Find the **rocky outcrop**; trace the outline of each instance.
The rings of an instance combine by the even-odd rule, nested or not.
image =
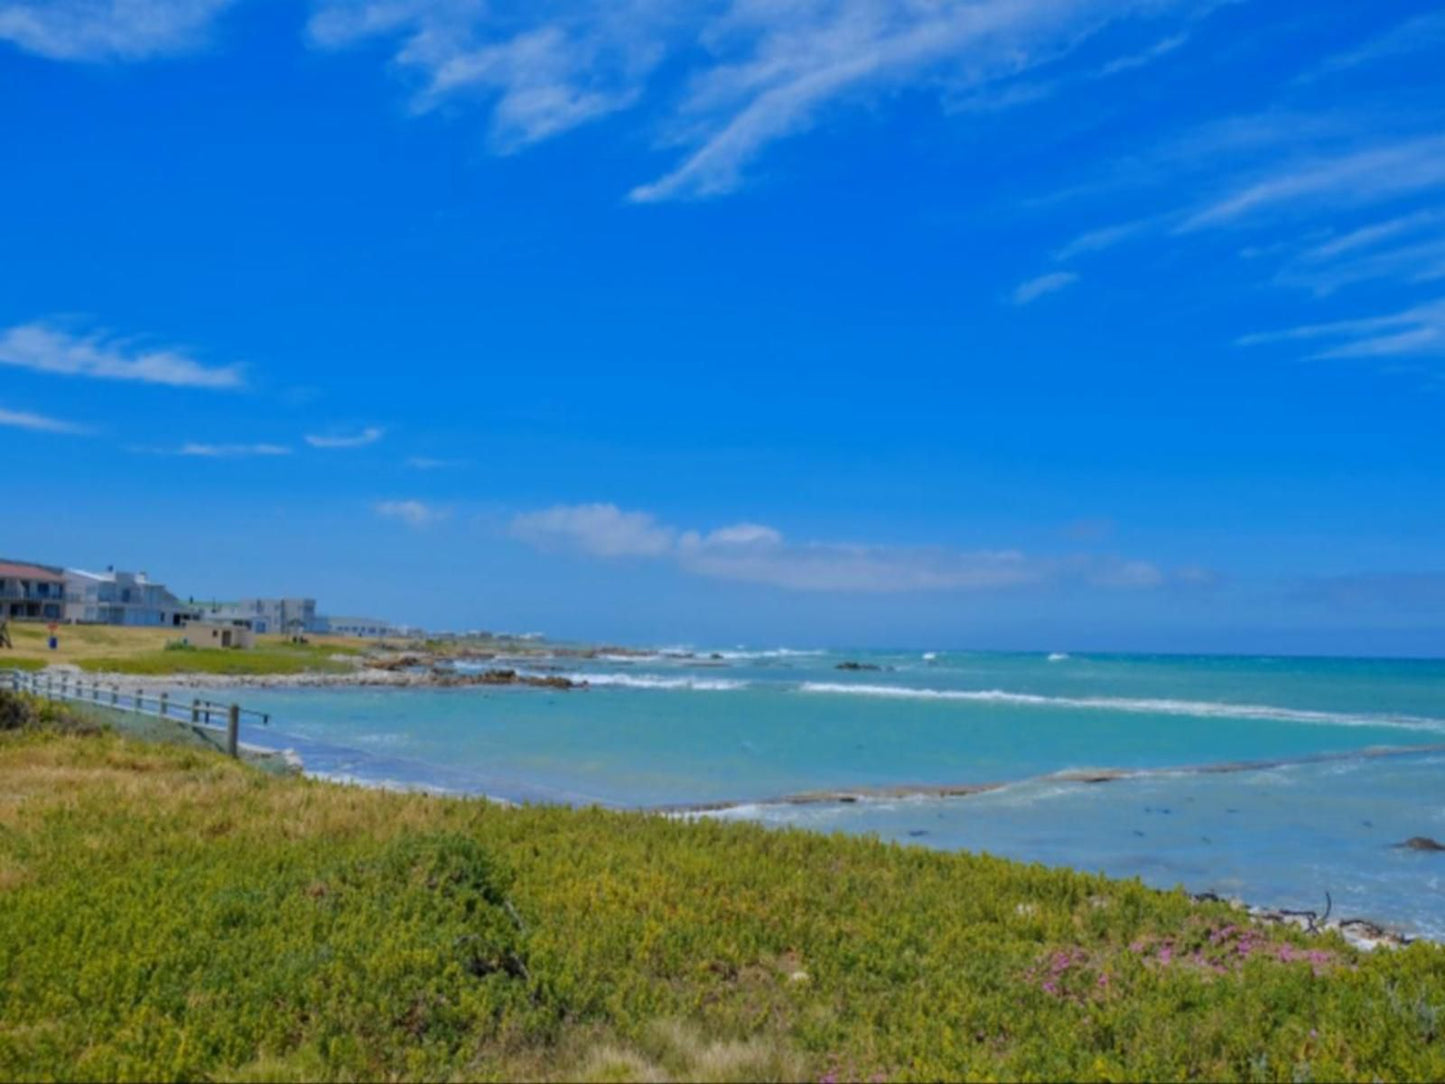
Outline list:
[[[835,665],[835,669],[842,671],[878,671],[883,668],[876,664],[856,662],[858,661],[846,660]]]
[[[369,669],[394,672],[414,669],[432,664],[432,657],[411,653],[404,653],[398,655],[368,659],[367,665]]]
[[[586,688],[588,683],[557,675],[543,675],[523,674],[513,669],[490,669],[478,674],[459,673],[452,671],[433,671],[431,684],[441,687],[492,686],[525,686],[565,690]]]
[[[1398,849],[1405,849],[1426,852],[1445,852],[1445,845],[1433,838],[1422,836],[1416,836],[1394,845]]]

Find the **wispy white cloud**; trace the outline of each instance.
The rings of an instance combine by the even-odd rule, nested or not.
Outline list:
[[[1189,37],[1188,33],[1180,33],[1162,39],[1143,51],[1117,58],[1106,63],[1099,70],[1100,76],[1110,76],[1149,65],[1178,49],[1188,41]]]
[[[955,101],[1065,56],[1111,23],[1130,17],[1157,18],[1208,11],[1218,0],[786,0],[707,0],[692,5],[658,0],[586,0],[498,6],[463,0],[319,0],[310,23],[311,40],[322,48],[342,48],[376,36],[395,40],[397,65],[419,81],[415,108],[427,110],[446,100],[480,99],[489,104],[492,135],[497,148],[507,152],[638,105],[663,65],[683,74],[686,89],[663,118],[664,144],[687,148],[683,160],[663,177],[635,188],[630,196],[639,202],[718,195],[739,187],[746,169],[769,144],[812,127],[831,106],[908,86],[926,86]],[[1122,57],[1095,75],[1120,71],[1155,60],[1183,43],[1177,34],[1142,53]]]
[[[1075,272],[1057,271],[1044,274],[1019,284],[1010,295],[1012,303],[1019,306],[1026,305],[1044,296],[1064,289],[1078,281],[1080,276]]]
[[[703,40],[710,42],[746,42],[745,51],[699,74],[679,111],[697,148],[678,166],[657,181],[633,189],[635,201],[717,195],[740,185],[744,170],[766,145],[814,126],[824,110],[835,104],[903,86],[932,85],[953,99],[1059,59],[1114,20],[1141,13],[1156,14],[1166,8],[1201,8],[1208,4],[1095,3],[1091,0],[994,0],[880,3],[875,0],[845,0],[835,3],[736,3]]]
[[[1313,246],[1300,255],[1305,262],[1317,263],[1336,258],[1385,241],[1445,222],[1445,218],[1439,211],[1421,211],[1357,228]]]
[[[1387,30],[1354,49],[1337,54],[1327,59],[1312,75],[1335,73],[1412,53],[1428,51],[1445,45],[1445,13],[1433,12],[1408,19]]]
[[[0,41],[8,41],[25,50],[55,60],[80,61],[134,60],[189,51],[205,44],[211,24],[235,0],[0,0]]]
[[[1333,341],[1336,345],[1328,345],[1311,356],[1317,359],[1383,358],[1445,355],[1445,298],[1402,311],[1385,315],[1297,326],[1285,330],[1251,334],[1237,340],[1238,345],[1247,346],[1282,342],[1316,340]]]
[[[660,525],[650,513],[626,512],[611,504],[595,503],[571,506],[557,506],[546,510],[518,515],[512,520],[511,531],[514,536],[540,547],[563,546],[601,557],[655,557],[670,553],[675,546],[677,531]]]
[[[374,513],[383,518],[397,520],[413,528],[425,528],[444,521],[450,517],[450,511],[416,499],[380,501],[373,505]]]
[[[625,511],[610,503],[558,507],[515,516],[510,526],[513,536],[543,551],[569,550],[597,557],[665,560],[692,574],[731,581],[761,584],[794,590],[880,593],[995,590],[1066,581],[1113,589],[1151,589],[1170,581],[1169,576],[1151,563],[1100,556],[1035,558],[1014,550],[959,551],[940,547],[905,547],[826,542],[792,542],[772,526],[744,522],[706,532],[670,527],[649,513]]]
[[[1399,141],[1320,158],[1300,164],[1291,163],[1193,211],[1175,229],[1181,233],[1233,224],[1263,212],[1285,210],[1295,213],[1320,209],[1364,206],[1445,186],[1445,137],[1433,136]]]
[[[1376,280],[1387,280],[1402,284],[1422,284],[1445,279],[1445,234],[1412,243],[1386,247],[1357,254],[1348,258],[1322,261],[1302,257],[1281,269],[1275,281],[1285,285],[1303,286],[1320,295],[1326,295],[1352,284]]]
[[[656,0],[585,0],[567,5],[544,2],[500,13],[492,5],[458,0],[319,0],[309,26],[311,41],[321,48],[340,49],[377,36],[400,38],[397,65],[421,80],[413,105],[424,112],[449,99],[480,98],[491,103],[491,134],[497,150],[512,151],[631,106],[641,96],[647,77],[664,57],[670,37],[685,20],[677,6]]]
[[[33,413],[0,408],[0,427],[18,428],[38,432],[73,435],[85,435],[92,431],[87,426]]]
[[[303,438],[307,444],[315,448],[328,450],[351,449],[362,447],[376,443],[384,437],[386,431],[383,427],[369,426],[355,433],[347,434],[308,434]]]
[[[171,454],[188,457],[219,458],[271,457],[291,455],[292,449],[288,446],[269,443],[216,443],[186,442]]]
[[[1259,239],[1239,251],[1259,268],[1275,267],[1255,280],[1259,285],[1303,287],[1321,298],[1358,283],[1381,280],[1405,289],[1445,280],[1445,216],[1437,207],[1445,189],[1445,136],[1390,131],[1396,118],[1374,118],[1337,111],[1327,116],[1273,112],[1212,122],[1140,156],[1119,171],[1118,187],[1154,186],[1167,193],[1173,207],[1137,219],[1081,233],[1053,253],[1055,260],[1067,261],[1123,243],[1198,244],[1205,235],[1224,230],[1253,234]],[[1341,340],[1316,357],[1380,357],[1436,353],[1438,329],[1427,306],[1380,319],[1401,321],[1389,334],[1370,334],[1352,321],[1303,323],[1292,333],[1244,338],[1245,343],[1313,337],[1326,327]],[[1173,191],[1211,191],[1210,195],[1184,203]],[[1359,220],[1362,212],[1383,216],[1373,222]]]
[[[438,458],[425,456],[410,456],[405,461],[405,465],[411,469],[427,471],[440,470],[464,466],[468,464],[466,460],[460,459]]]
[[[0,365],[9,365],[52,374],[209,389],[233,389],[245,386],[241,366],[208,367],[175,349],[147,349],[126,341],[95,334],[77,335],[58,327],[43,323],[30,323],[9,328],[0,335]]]
[[[1063,262],[1084,254],[1108,249],[1144,232],[1155,224],[1155,220],[1146,218],[1089,230],[1077,236],[1054,252],[1054,259]]]

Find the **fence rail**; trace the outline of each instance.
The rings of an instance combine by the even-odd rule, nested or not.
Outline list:
[[[176,722],[194,729],[225,735],[225,751],[233,757],[239,755],[239,731],[242,717],[248,717],[265,725],[269,725],[269,714],[198,697],[187,702],[182,698],[173,698],[165,689],[151,696],[140,687],[125,688],[115,683],[87,682],[79,675],[13,670],[0,670],[0,687],[50,700],[92,705]],[[213,716],[225,723],[212,722]]]

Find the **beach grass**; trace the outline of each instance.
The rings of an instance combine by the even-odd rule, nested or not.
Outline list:
[[[0,651],[0,667],[35,669],[52,664],[74,664],[89,672],[165,675],[183,673],[238,674],[292,674],[306,672],[343,672],[350,666],[331,657],[360,655],[369,645],[367,641],[349,637],[311,636],[306,644],[293,644],[284,636],[257,636],[256,647],[249,650],[210,649],[167,650],[185,636],[184,629],[89,625],[65,625],[55,632],[59,644],[53,651],[48,647],[49,629],[42,624],[12,623],[10,627],[14,649]]]
[[[0,714],[0,758],[0,1077],[8,1079],[426,1079],[753,1080],[1090,1079],[1429,1080],[1445,1078],[1445,950],[1426,944],[1362,954],[1338,938],[1250,925],[1237,910],[1132,883],[994,858],[727,822],[553,807],[509,808],[479,800],[387,792],[264,773],[199,749],[156,745],[68,724],[64,708],[32,703]]]

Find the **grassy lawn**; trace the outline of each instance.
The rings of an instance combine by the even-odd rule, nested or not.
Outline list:
[[[1440,1079],[1445,1076],[1445,951],[1426,945],[1362,955],[1338,940],[1243,926],[1236,911],[1097,877],[860,839],[592,810],[499,807],[480,801],[388,793],[265,774],[200,750],[142,744],[109,733],[66,734],[14,724],[0,736],[0,1077],[8,1079],[814,1079]]]
[[[183,630],[164,628],[133,628],[113,626],[61,626],[57,632],[59,647],[53,651],[47,647],[48,629],[44,624],[10,624],[14,650],[0,650],[0,667],[39,668],[52,663],[73,663],[88,671],[162,675],[186,672],[226,674],[288,674],[306,671],[339,671],[349,668],[332,660],[332,655],[352,655],[362,653],[368,642],[354,638],[313,636],[306,645],[294,645],[282,636],[258,637],[256,649],[246,651],[213,649],[166,650],[166,645],[185,636]]]

